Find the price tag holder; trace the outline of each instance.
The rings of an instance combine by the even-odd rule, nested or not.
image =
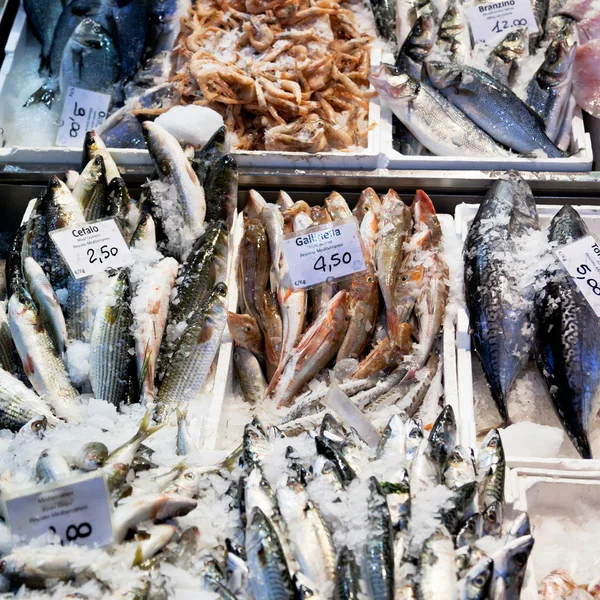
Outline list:
[[[62,543],[70,543],[87,546],[103,546],[112,544],[113,539],[110,500],[104,477],[98,474],[83,478],[69,479],[64,481],[12,493],[3,494],[4,513],[12,535],[30,540],[51,531],[60,537]]]
[[[106,94],[70,86],[67,91],[56,141],[56,146],[72,146],[81,147],[87,131],[93,130],[103,123],[107,117],[111,96]]]
[[[514,29],[521,27],[527,27],[530,34],[537,33],[538,28],[531,4],[529,0],[498,0],[500,1],[476,4],[468,9],[468,16],[472,34],[475,44],[489,43],[493,39]]]
[[[49,232],[52,240],[60,252],[75,279],[80,279],[111,269],[118,269],[133,264],[134,258],[114,218],[109,218],[60,229]]]
[[[282,249],[287,265],[291,285],[293,289],[300,289],[309,288],[324,282],[332,282],[349,277],[359,272],[367,270],[357,223],[355,218],[345,220],[309,228],[302,231],[284,236],[282,243]]]
[[[574,283],[583,295],[597,316],[600,317],[600,247],[594,237],[590,235],[558,248],[554,252],[571,277]]]

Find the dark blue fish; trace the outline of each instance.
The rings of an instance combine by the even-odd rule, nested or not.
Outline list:
[[[575,288],[567,273],[560,268],[556,272],[556,266],[547,275],[545,289],[536,297],[534,316],[536,331],[534,354],[536,362],[559,420],[561,424],[582,458],[592,459],[589,434],[591,423],[597,412],[597,403],[593,402],[600,382],[600,325],[595,314],[587,302]],[[571,206],[565,205],[553,219],[549,229],[549,240],[563,245],[589,235],[585,224],[577,212]]]
[[[505,426],[510,423],[507,405],[508,393],[517,375],[528,360],[531,340],[529,331],[531,302],[523,296],[515,271],[516,256],[515,239],[530,231],[539,229],[537,211],[532,193],[526,182],[514,172],[507,177],[494,182],[481,204],[465,241],[464,250],[464,275],[466,303],[468,308],[473,346],[480,359],[492,396]]]
[[[51,47],[55,29],[63,10],[63,0],[24,0],[23,5],[27,15],[28,21],[33,32],[40,41],[42,45],[40,72],[49,70],[49,60]]]

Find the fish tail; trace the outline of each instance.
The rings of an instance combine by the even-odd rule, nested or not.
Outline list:
[[[143,440],[148,438],[159,430],[164,426],[164,422],[155,426],[151,426],[151,411],[147,410],[144,415],[139,427],[136,437]]]

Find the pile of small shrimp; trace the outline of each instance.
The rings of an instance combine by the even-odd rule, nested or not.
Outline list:
[[[367,145],[369,99],[376,94],[369,86],[370,43],[374,38],[362,32],[351,8],[339,0],[199,0],[182,23],[178,61],[179,68],[174,78],[182,97],[181,103],[206,105],[218,111],[224,118],[229,131],[234,133],[234,146],[241,150],[304,151],[312,153],[334,149],[343,150]]]

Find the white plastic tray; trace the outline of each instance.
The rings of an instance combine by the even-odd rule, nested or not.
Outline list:
[[[381,105],[381,154],[379,167],[391,169],[455,170],[501,170],[516,169],[524,171],[543,171],[574,172],[591,171],[593,159],[591,137],[585,130],[581,110],[577,108],[572,126],[572,133],[571,152],[576,153],[568,158],[559,158],[553,159],[545,158],[533,159],[516,157],[508,159],[489,157],[457,156],[405,156],[393,148],[392,111],[387,106]],[[383,54],[384,62],[393,63],[391,55]]]
[[[368,147],[355,152],[336,151],[313,154],[304,152],[292,153],[283,153],[267,151],[237,151],[233,153],[240,166],[251,167],[281,168],[362,169],[373,169],[378,166],[380,147],[380,117],[379,100],[376,98],[370,102],[369,117],[369,124],[376,124],[368,133]],[[0,162],[13,165],[38,163],[39,164],[63,164],[70,167],[81,164],[81,148],[67,148],[52,146],[32,146],[7,146],[0,148]],[[13,65],[14,59],[24,53],[29,38],[25,11],[20,5],[5,48],[6,55],[0,71],[0,129],[5,122],[3,107],[7,100],[8,85],[7,78]],[[151,165],[151,160],[146,150],[124,149],[109,149],[117,165],[126,166]],[[380,61],[381,51],[373,50],[371,54],[371,65],[376,65]],[[35,141],[35,131],[31,131],[31,138]]]
[[[521,595],[522,600],[536,600],[540,598],[538,591],[541,581],[548,575],[550,570],[540,564],[541,559],[553,563],[552,569],[563,569],[569,574],[576,575],[572,570],[574,564],[597,567],[596,576],[600,575],[600,566],[597,555],[593,554],[585,543],[580,544],[580,553],[574,556],[572,549],[578,544],[575,531],[561,546],[561,540],[551,540],[556,547],[548,547],[544,539],[544,527],[536,527],[536,522],[543,518],[546,522],[560,516],[579,521],[581,527],[581,515],[576,512],[581,502],[592,509],[600,510],[600,479],[581,472],[570,472],[550,472],[546,475],[534,475],[521,472],[513,473],[513,483],[515,487],[516,497],[514,504],[514,509],[527,511],[532,525],[532,532],[535,542],[527,567],[527,571]],[[594,525],[590,523],[590,531],[594,531]],[[576,583],[584,584],[583,580]]]
[[[461,414],[465,421],[464,425],[469,446],[476,446],[477,431],[473,377],[473,366],[479,368],[477,357],[472,354],[468,314],[464,306],[458,310],[456,335],[458,384],[458,390]],[[554,458],[529,457],[507,454],[507,464],[513,468],[539,470],[600,472],[600,454],[597,459],[587,460],[577,458],[576,452],[565,433],[562,449],[563,453]],[[455,212],[455,220],[457,237],[463,243],[479,205],[473,204],[459,204]],[[600,208],[591,206],[574,206],[585,221],[589,229],[596,237],[600,236]],[[560,428],[559,420],[554,416],[550,401],[545,394],[540,378],[539,385],[535,387],[537,401],[547,403],[547,413],[551,422],[545,424]],[[552,218],[561,207],[557,205],[538,205],[540,228],[547,228]],[[518,376],[517,381],[526,374],[537,377],[536,366],[530,361],[525,370]],[[600,420],[597,418],[595,423],[596,427],[600,426]],[[485,388],[480,382],[479,389]]]
[[[211,416],[211,432],[214,436],[215,445],[204,447],[216,450],[229,450],[239,443],[245,421],[235,414],[240,405],[234,401],[235,388],[234,384],[233,343],[230,333],[226,328],[223,338],[217,366],[217,373],[214,391],[215,397],[213,404],[215,414]],[[443,374],[445,403],[451,405],[455,411],[458,425],[458,443],[464,444],[470,431],[463,427],[465,420],[462,415],[457,388],[457,373],[455,343],[455,325],[453,315],[447,315],[444,323],[442,344],[443,348]],[[240,213],[233,229],[232,235],[233,251],[230,255],[231,260],[230,265],[234,268],[230,272],[228,280],[229,290],[229,310],[237,311],[238,295],[235,267],[237,263],[237,250],[243,231],[243,220]],[[454,236],[454,220],[451,215],[439,214],[438,216],[445,236]],[[248,406],[244,405],[245,416],[249,418],[250,410]],[[221,399],[216,397],[217,393],[222,395]],[[218,415],[217,407],[221,407]]]

